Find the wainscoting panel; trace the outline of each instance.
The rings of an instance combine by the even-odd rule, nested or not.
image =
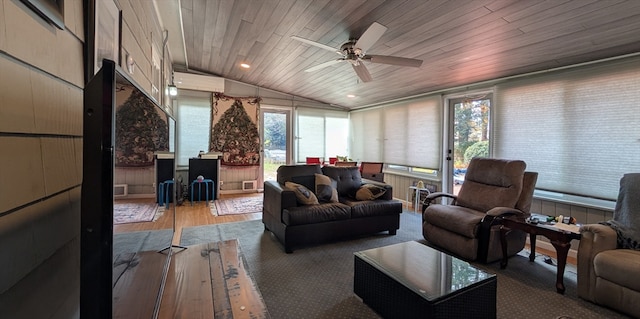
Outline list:
[[[411,177],[400,175],[385,173],[384,178],[385,183],[392,185],[393,189],[393,197],[402,201],[406,201],[408,194],[410,203],[404,203],[407,204],[411,204],[413,194],[409,194],[409,187],[415,185],[420,179],[415,177]],[[432,181],[422,180],[425,185],[431,185],[437,188],[435,189],[440,191],[441,187],[440,184]],[[408,207],[413,208],[412,205]]]
[[[222,184],[220,185],[221,193],[224,192],[230,193],[243,191],[243,186],[242,188],[243,181],[247,181],[258,180],[259,173],[260,167],[258,166],[239,167],[221,166],[220,171]],[[257,186],[260,188],[260,185]]]
[[[143,195],[151,195],[155,194],[155,186],[154,167],[136,168],[123,168],[119,167],[115,169],[114,176],[114,184],[128,184],[128,193],[130,197],[134,197]]]

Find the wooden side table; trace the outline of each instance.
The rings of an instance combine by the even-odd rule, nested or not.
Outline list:
[[[557,258],[557,269],[556,288],[558,293],[564,294],[565,288],[563,281],[564,277],[564,273],[568,252],[571,246],[571,240],[580,239],[581,234],[557,228],[551,224],[543,223],[534,224],[528,222],[525,218],[512,216],[502,218],[501,222],[502,224],[500,231],[501,243],[503,254],[503,258],[501,262],[501,268],[506,268],[508,261],[506,235],[513,229],[524,231],[530,234],[530,241],[531,251],[528,259],[533,262],[535,258],[535,244],[537,235],[542,235],[548,238],[556,250]]]

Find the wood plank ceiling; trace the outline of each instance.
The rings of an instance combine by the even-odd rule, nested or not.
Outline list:
[[[175,68],[202,72],[350,109],[448,88],[461,87],[482,81],[640,52],[640,1],[592,0],[530,0],[522,1],[490,0],[265,0],[180,0],[187,65]],[[349,39],[358,38],[375,21],[389,28],[366,53],[381,55],[390,55],[425,60],[420,68],[365,63],[373,78],[371,82],[361,83],[348,62],[341,62],[314,72],[303,72],[310,67],[338,58],[337,54],[290,38],[297,36],[338,48]],[[252,65],[248,70],[238,67],[243,62]],[[356,98],[348,98],[347,94],[355,94]]]

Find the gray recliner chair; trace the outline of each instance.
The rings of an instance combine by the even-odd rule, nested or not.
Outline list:
[[[620,182],[620,189],[614,212],[613,219],[602,224],[587,224],[580,227],[581,236],[577,256],[578,296],[589,301],[615,309],[640,319],[640,173],[624,174]]]
[[[528,215],[538,174],[534,172],[525,172],[526,166],[524,161],[487,158],[474,158],[470,162],[465,175],[465,180],[457,196],[440,192],[430,194],[426,199],[423,208],[423,236],[431,244],[465,259],[483,262],[491,262],[502,259],[502,250],[500,241],[499,216],[517,214]],[[526,233],[519,231],[512,231],[507,236],[509,257],[523,250],[526,240]],[[438,204],[443,197],[451,200],[449,204]]]

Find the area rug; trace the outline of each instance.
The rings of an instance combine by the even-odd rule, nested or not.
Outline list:
[[[151,201],[147,202],[138,202],[118,201],[114,201],[114,224],[118,224],[142,222],[148,222],[153,221],[159,206],[154,202]]]
[[[262,212],[263,204],[263,196],[251,196],[249,197],[241,197],[215,200],[215,213],[212,208],[212,214],[220,216],[229,215],[241,214],[254,213]]]
[[[406,212],[401,215],[401,226],[395,237],[384,233],[343,241],[299,248],[287,255],[279,243],[270,232],[266,231],[260,220],[184,228],[182,232],[181,245],[188,245],[238,238],[241,251],[247,263],[249,271],[259,288],[272,318],[380,318],[378,314],[361,301],[353,292],[353,282],[354,252],[411,240],[423,241],[421,231],[421,219],[419,214]],[[500,269],[499,262],[475,266],[498,275],[497,302],[497,318],[546,318],[553,319],[563,315],[572,318],[627,318],[617,313],[577,298],[575,268],[569,267],[565,273],[566,294],[562,295],[555,292],[555,267],[544,263],[540,256],[532,263],[528,261],[528,253],[524,251],[510,259],[507,269]]]
[[[173,238],[173,229],[164,229],[162,230],[139,231],[133,232],[119,233],[113,234],[113,255],[116,256],[121,254],[138,252],[143,251],[156,251],[161,250],[170,246]]]

